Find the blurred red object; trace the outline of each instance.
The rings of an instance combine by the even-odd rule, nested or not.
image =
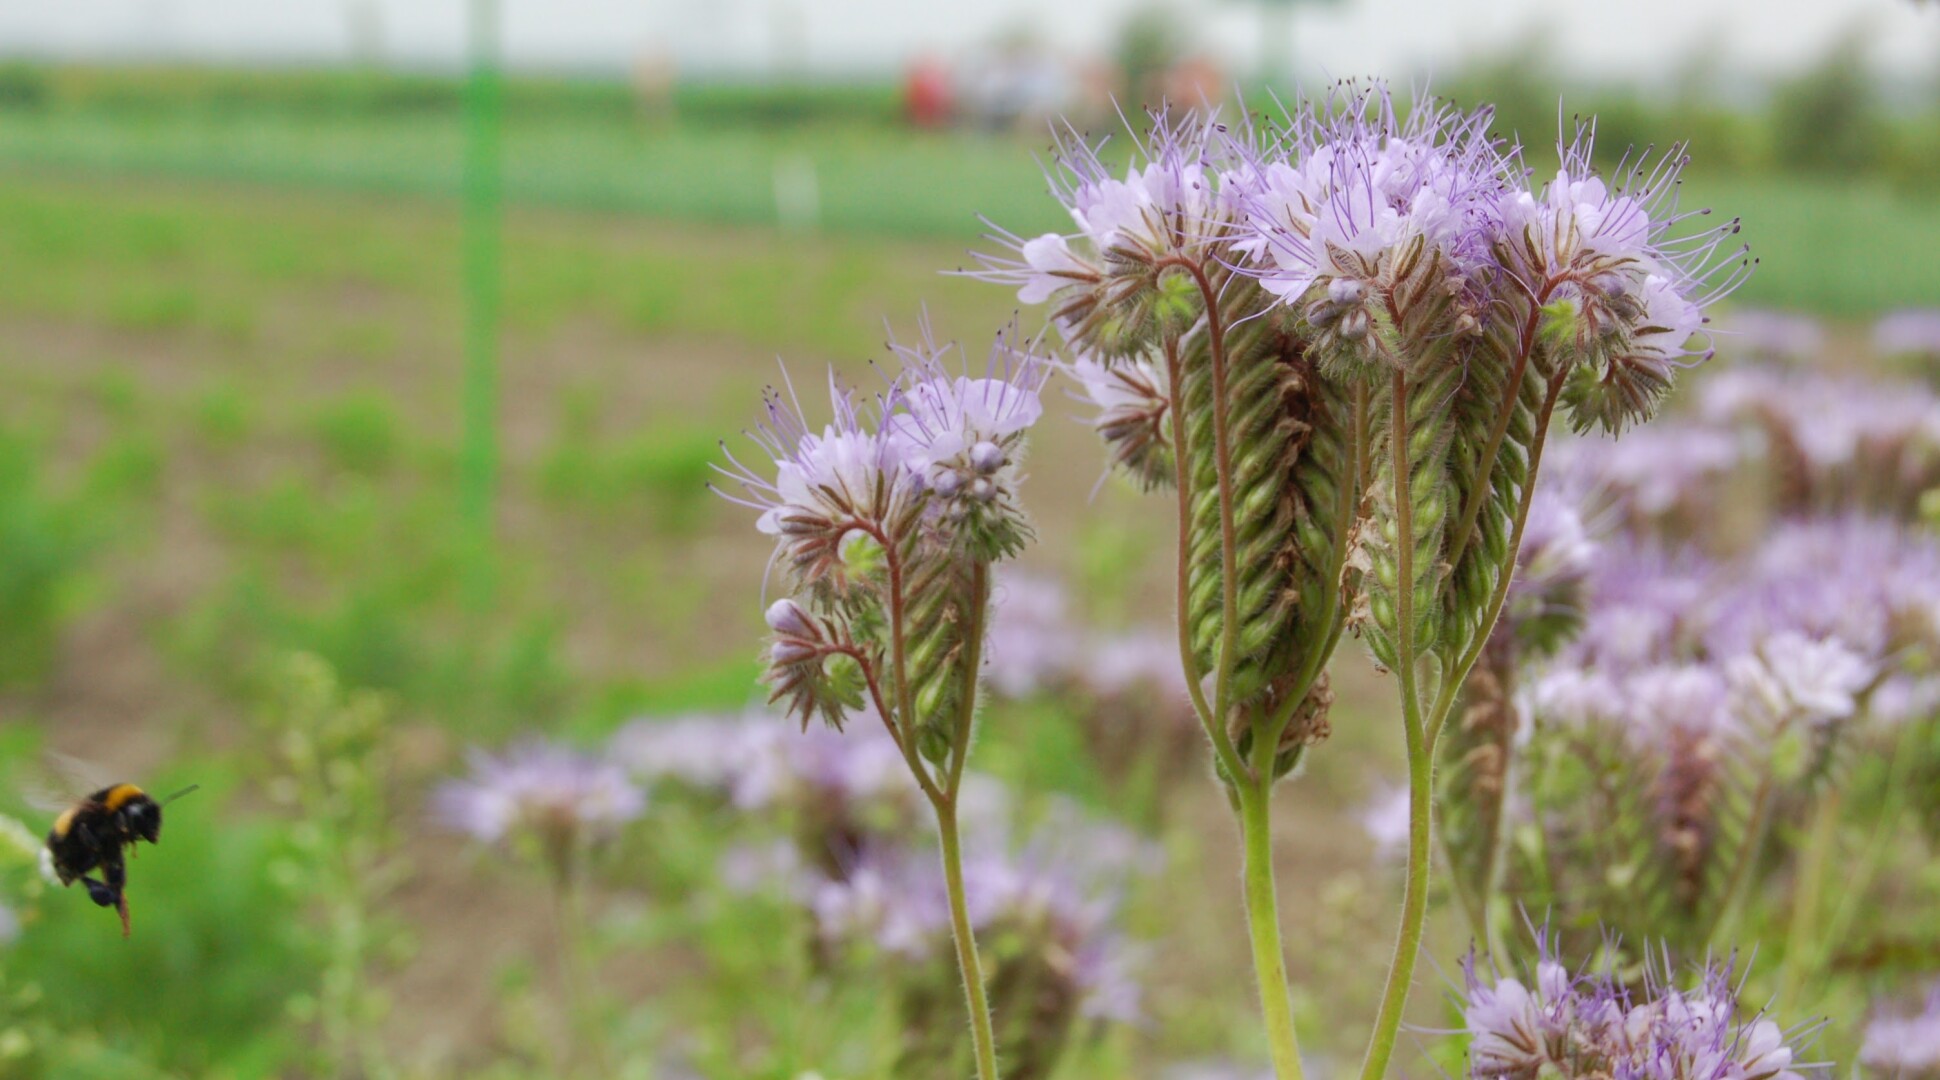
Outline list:
[[[912,124],[925,128],[940,128],[948,123],[954,111],[953,90],[949,71],[943,63],[932,57],[919,57],[909,68],[905,78],[903,91],[906,114]]]

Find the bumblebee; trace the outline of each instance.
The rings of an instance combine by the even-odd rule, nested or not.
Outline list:
[[[99,906],[115,908],[121,919],[125,938],[131,933],[126,891],[127,880],[124,853],[132,855],[138,842],[159,843],[163,805],[196,789],[193,785],[159,802],[135,784],[121,783],[102,788],[60,813],[47,836],[47,861],[54,877],[65,887],[78,880],[86,886],[90,898]]]

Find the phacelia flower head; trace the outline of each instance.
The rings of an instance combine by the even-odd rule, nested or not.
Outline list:
[[[1858,507],[1910,517],[1923,493],[1940,482],[1940,401],[1925,385],[1899,380],[1854,378],[1815,371],[1789,371],[1749,365],[1722,372],[1704,383],[1699,403],[1703,417],[1721,430],[1749,429],[1762,437],[1781,510],[1790,513],[1822,513],[1839,508]]]
[[[1707,966],[1688,990],[1674,985],[1663,965],[1651,964],[1640,993],[1608,973],[1573,975],[1554,958],[1545,942],[1531,984],[1509,976],[1483,978],[1472,954],[1465,963],[1464,1034],[1469,1041],[1467,1075],[1475,1080],[1534,1080],[1539,1076],[1601,1076],[1631,1080],[1796,1080],[1794,1036],[1762,1014],[1742,1018],[1729,964]]]
[[[621,765],[554,744],[535,741],[519,744],[498,757],[475,749],[469,753],[470,777],[446,782],[433,794],[434,815],[449,827],[493,844],[524,837],[538,840],[546,857],[561,866],[585,843],[610,837],[623,825],[639,817],[646,809],[646,797]]]
[[[1865,1028],[1859,1059],[1867,1074],[1886,1080],[1933,1080],[1940,1077],[1940,983],[1936,983],[1926,996],[1924,1007],[1916,1012],[1883,1012],[1872,1019]]]
[[[1193,310],[1179,281],[1167,288],[1163,273],[1168,261],[1183,255],[1199,258],[1228,234],[1237,208],[1232,188],[1255,171],[1233,154],[1240,145],[1215,114],[1193,111],[1175,119],[1163,108],[1152,112],[1145,132],[1133,132],[1131,159],[1121,179],[1100,158],[1105,142],[1089,140],[1067,126],[1056,132],[1055,163],[1048,173],[1051,189],[1077,226],[1073,236],[1050,233],[1024,239],[997,227],[989,236],[1007,252],[975,254],[982,267],[971,276],[1017,288],[1020,303],[1052,302],[1052,320],[1069,338],[1110,359],[1137,356],[1161,323],[1181,329]]]
[[[778,540],[778,554],[805,586],[820,583],[836,576],[842,564],[841,544],[862,528],[881,528],[902,513],[914,491],[914,478],[904,458],[905,448],[871,425],[869,416],[856,404],[853,393],[840,388],[830,374],[832,420],[818,432],[809,426],[790,386],[787,396],[771,388],[764,396],[766,418],[750,436],[771,461],[767,466],[743,464],[729,452],[731,467],[718,470],[742,489],[746,497],[727,497],[760,512],[756,528]]]
[[[1681,211],[1677,204],[1678,177],[1687,159],[1680,144],[1654,161],[1648,150],[1620,162],[1610,183],[1593,166],[1594,122],[1577,125],[1573,138],[1558,144],[1562,167],[1540,191],[1524,191],[1503,202],[1499,258],[1543,314],[1545,337],[1568,353],[1560,359],[1576,367],[1565,394],[1573,425],[1582,431],[1596,425],[1614,433],[1652,414],[1678,369],[1709,353],[1691,348],[1690,341],[1705,322],[1704,309],[1736,288],[1751,269],[1743,247],[1729,244],[1740,228],[1736,219],[1705,229],[1694,224],[1709,211]]]
[[[1245,203],[1255,235],[1242,242],[1263,256],[1256,274],[1268,292],[1294,302],[1306,298],[1313,287],[1341,279],[1372,287],[1398,260],[1420,258],[1416,245],[1449,261],[1443,272],[1457,272],[1485,253],[1486,232],[1503,184],[1501,155],[1486,133],[1490,111],[1463,113],[1433,102],[1401,118],[1384,83],[1341,84],[1323,101],[1300,108]],[[1338,305],[1346,298],[1329,294]]]
[[[952,540],[980,561],[1012,556],[1030,538],[1018,499],[1024,443],[1027,432],[1043,414],[1040,392],[1051,368],[1032,353],[1030,343],[1016,341],[1014,327],[998,334],[982,377],[954,373],[945,361],[953,346],[938,347],[926,337],[920,346],[896,348],[904,363],[884,427],[890,451],[910,469],[917,484],[928,492],[934,513],[941,517]]]

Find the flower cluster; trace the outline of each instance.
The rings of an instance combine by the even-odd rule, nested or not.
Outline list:
[[[1816,319],[1800,313],[1762,309],[1735,309],[1719,332],[1721,349],[1728,347],[1734,357],[1783,365],[1806,364],[1816,361],[1822,354],[1826,341],[1825,329]]]
[[[1691,990],[1680,989],[1653,967],[1639,993],[1611,974],[1573,975],[1544,949],[1530,986],[1509,975],[1487,981],[1479,975],[1473,955],[1465,964],[1464,1035],[1468,1040],[1468,1076],[1476,1080],[1533,1080],[1540,1076],[1600,1076],[1631,1080],[1675,1078],[1682,1080],[1798,1080],[1794,1037],[1764,1015],[1742,1018],[1729,965],[1714,965],[1702,970]]]
[[[1928,992],[1922,1011],[1910,1014],[1884,1014],[1877,1016],[1866,1026],[1859,1055],[1860,1062],[1870,1075],[1901,1080],[1923,1080],[1940,1076],[1940,982]]]
[[[744,715],[636,721],[613,736],[610,754],[644,784],[735,809],[743,822],[783,828],[789,838],[780,846],[758,842],[735,847],[723,861],[722,875],[731,885],[790,899],[814,921],[823,948],[891,958],[909,1037],[904,1068],[914,1075],[942,1074],[961,1052],[961,1024],[950,1019],[960,981],[952,966],[950,904],[932,840],[915,813],[920,794],[891,736],[880,725],[862,724],[843,734],[820,728],[792,732],[771,713],[756,710]],[[1138,1016],[1139,985],[1133,976],[1136,956],[1118,927],[1118,897],[1132,874],[1151,872],[1155,857],[1149,843],[1060,803],[1019,843],[1014,843],[1016,811],[1000,783],[972,774],[959,809],[969,851],[963,870],[970,922],[993,961],[989,980],[1005,1058],[1023,1076],[1025,1062],[1042,1069],[1069,1037],[1100,1021],[1130,1022]]]
[[[1054,321],[1102,376],[1119,359],[1148,357],[1153,338],[1179,316],[1180,290],[1164,280],[1175,256],[1220,263],[1261,284],[1265,306],[1284,305],[1306,343],[1334,357],[1412,367],[1448,351],[1410,333],[1486,334],[1509,296],[1556,342],[1575,346],[1564,361],[1587,369],[1570,394],[1584,418],[1614,429],[1649,412],[1703,321],[1703,309],[1741,280],[1725,245],[1737,223],[1694,228],[1675,200],[1682,148],[1654,160],[1625,160],[1607,182],[1591,164],[1595,128],[1584,124],[1559,146],[1560,166],[1547,183],[1531,188],[1519,154],[1489,137],[1490,111],[1461,112],[1432,102],[1402,116],[1383,84],[1349,84],[1316,103],[1302,104],[1285,127],[1269,132],[1196,113],[1177,123],[1156,119],[1121,180],[1104,167],[1100,145],[1063,132],[1052,187],[1078,228],[1074,235],[994,236],[1009,252],[982,255],[980,277],[1016,287],[1021,303],[1052,303]],[[1163,396],[1162,379],[1145,380]]]
[[[1873,332],[1873,347],[1877,353],[1889,357],[1931,358],[1940,355],[1940,309],[1906,309],[1885,315],[1875,324]]]
[[[1728,505],[1733,482],[1740,479],[1748,451],[1736,430],[1679,416],[1664,418],[1617,441],[1593,436],[1559,441],[1552,449],[1553,459],[1545,470],[1545,484],[1606,527],[1641,534],[1690,535],[1715,518],[1721,506]]]
[[[526,839],[538,839],[548,853],[570,855],[583,845],[611,837],[621,826],[640,817],[646,809],[646,795],[616,763],[551,744],[531,740],[496,756],[475,749],[469,754],[470,777],[447,782],[433,794],[434,815],[447,826],[489,843]]]
[[[1906,663],[1940,641],[1940,546],[1891,522],[1844,517],[1782,523],[1756,549],[1728,563],[1623,534],[1604,538],[1586,580],[1583,631],[1552,660],[1515,671],[1528,688],[1508,723],[1517,731],[1497,744],[1529,760],[1517,773],[1528,826],[1542,834],[1540,865],[1525,851],[1512,876],[1526,903],[1599,918],[1630,940],[1666,937],[1699,948],[1734,889],[1747,889],[1740,865],[1762,875],[1775,869],[1769,861],[1750,861],[1774,814],[1803,806],[1826,780],[1842,749],[1872,736],[1865,718],[1880,722],[1879,692],[1909,703],[1932,699],[1930,680]]]
[[[1702,386],[1699,415],[1719,431],[1746,426],[1761,436],[1770,464],[1779,509],[1791,513],[1812,513],[1853,507],[1905,517],[1913,514],[1923,493],[1940,484],[1940,398],[1923,385],[1908,382],[1746,366],[1722,372]]]
[[[1016,288],[1021,302],[1048,304],[1113,461],[1143,487],[1186,487],[1182,617],[1189,628],[1188,684],[1216,673],[1236,745],[1251,748],[1259,715],[1279,740],[1278,775],[1326,730],[1320,672],[1345,623],[1361,633],[1388,668],[1441,649],[1450,661],[1475,640],[1490,594],[1505,578],[1510,523],[1530,488],[1529,461],[1557,407],[1579,427],[1619,431],[1649,416],[1693,351],[1706,309],[1749,269],[1726,244],[1737,223],[1705,227],[1675,205],[1682,152],[1621,165],[1608,181],[1591,166],[1594,127],[1580,126],[1559,146],[1560,166],[1549,182],[1532,188],[1520,155],[1489,135],[1491,114],[1428,103],[1404,114],[1380,83],[1343,84],[1275,130],[1201,114],[1153,121],[1121,178],[1102,165],[1101,146],[1064,133],[1052,185],[1077,231],[1024,238],[1000,231],[976,276]]]
[[[1031,535],[1017,498],[1025,436],[1042,412],[1040,393],[1049,369],[1007,332],[998,335],[983,377],[954,373],[945,361],[951,350],[928,339],[918,346],[893,346],[902,368],[871,407],[831,383],[834,419],[817,434],[801,417],[799,405],[770,392],[767,420],[752,437],[772,464],[732,462],[724,471],[744,492],[736,500],[761,512],[756,526],[774,537],[794,595],[771,604],[766,619],[775,636],[768,654],[773,691],[804,724],[818,716],[837,728],[867,701],[903,744],[913,740],[933,759],[966,750],[967,733],[948,730],[974,682],[988,596],[987,563],[1015,554]]]

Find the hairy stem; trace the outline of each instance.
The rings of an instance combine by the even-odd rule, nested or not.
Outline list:
[[[1282,946],[1272,854],[1269,792],[1272,781],[1268,771],[1266,779],[1239,788],[1238,799],[1245,854],[1244,889],[1254,966],[1275,1074],[1278,1080],[1302,1080],[1303,1076]]]
[[[1412,982],[1412,976],[1424,930],[1431,860],[1432,762],[1427,751],[1414,676],[1410,666],[1401,670],[1402,694],[1409,766],[1409,823],[1408,858],[1401,920],[1384,992],[1361,1074],[1362,1080],[1381,1080],[1389,1065]]]
[[[1537,420],[1535,435],[1530,448],[1527,475],[1513,522],[1505,570],[1500,575],[1473,640],[1445,678],[1430,716],[1427,747],[1432,755],[1456,695],[1485,649],[1498,621],[1512,583],[1536,486],[1550,422],[1564,382],[1560,373],[1550,380]]]
[[[1393,429],[1390,435],[1396,489],[1397,549],[1399,589],[1396,651],[1409,769],[1409,833],[1408,864],[1401,921],[1381,1003],[1362,1070],[1362,1080],[1381,1080],[1388,1066],[1409,992],[1425,919],[1430,856],[1432,762],[1429,754],[1416,677],[1413,554],[1414,545],[1406,375],[1396,372],[1393,385]]]
[[[1225,725],[1231,705],[1230,682],[1237,659],[1239,611],[1237,554],[1238,546],[1228,412],[1230,405],[1228,398],[1224,327],[1218,296],[1200,264],[1183,258],[1175,264],[1191,273],[1200,291],[1205,310],[1209,348],[1216,472],[1221,534],[1222,576],[1222,608],[1220,645],[1215,676],[1214,709],[1216,724]]]
[[[1175,460],[1175,486],[1178,497],[1177,623],[1182,668],[1195,712],[1214,747],[1216,755],[1235,783],[1242,783],[1243,765],[1224,725],[1207,702],[1202,685],[1203,673],[1199,668],[1191,639],[1189,597],[1191,502],[1190,468],[1185,450],[1186,436],[1180,397],[1182,393],[1183,377],[1176,338],[1167,338],[1165,345],[1170,401],[1169,409]]]
[[[961,848],[954,802],[937,804],[936,810],[954,939],[970,1019],[979,1080],[998,1080],[994,1032],[978,950],[968,913],[963,878]]]

